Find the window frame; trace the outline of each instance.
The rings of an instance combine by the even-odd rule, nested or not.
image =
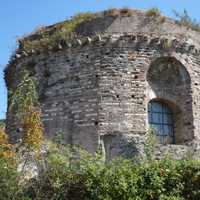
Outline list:
[[[156,100],[152,100],[148,102],[148,125],[154,129],[156,133],[157,138],[158,137],[161,144],[165,144],[165,138],[169,137],[171,140],[170,144],[175,144],[175,135],[174,131],[175,131],[174,125],[175,123],[173,110],[168,106],[165,102]],[[171,131],[167,134],[166,133],[165,128],[166,128]],[[154,113],[157,119],[158,120],[154,120],[153,117]],[[157,108],[158,110],[155,109],[155,106],[159,106]],[[166,119],[170,121],[169,122],[165,122]],[[154,125],[157,128],[153,128]],[[154,104],[154,109],[153,107]]]

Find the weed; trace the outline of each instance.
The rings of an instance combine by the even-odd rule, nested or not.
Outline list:
[[[104,16],[115,17],[119,16],[119,9],[118,9],[113,8],[109,9],[105,11],[104,12]]]
[[[133,10],[132,10],[128,8],[122,8],[120,11],[121,16],[124,16],[129,17],[133,15]]]
[[[155,8],[152,8],[146,11],[146,16],[151,17],[157,17],[161,15],[161,13],[159,9],[154,7]]]
[[[178,13],[177,11],[173,10],[174,14],[177,19],[176,23],[177,22],[180,25],[185,26],[191,28],[191,29],[196,31],[200,31],[200,23],[195,20],[197,19],[193,19],[191,18],[186,10],[183,11],[183,13]]]
[[[44,28],[38,30],[34,33],[39,36],[35,38],[37,39],[30,40],[29,38],[25,38],[20,40],[20,46],[21,44],[23,50],[28,53],[35,53],[45,52],[49,50],[56,49],[58,48],[58,44],[62,43],[63,45],[63,41],[68,41],[72,40],[75,36],[75,31],[78,25],[86,21],[88,21],[92,19],[95,15],[91,13],[87,12],[85,13],[80,13],[71,18],[71,19],[64,22],[48,28],[48,26],[45,31]]]

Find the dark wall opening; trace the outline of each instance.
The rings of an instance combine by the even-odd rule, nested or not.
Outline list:
[[[174,142],[168,140],[168,143],[174,143],[179,144],[187,142],[192,140],[194,136],[193,125],[193,113],[192,106],[191,85],[191,81],[190,76],[186,69],[176,58],[172,57],[160,57],[153,61],[149,68],[147,72],[147,79],[148,87],[147,85],[148,99],[148,104],[151,100],[156,101],[163,103],[169,107],[173,114],[174,122]]]

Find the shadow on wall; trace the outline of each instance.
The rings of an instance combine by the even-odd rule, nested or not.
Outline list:
[[[106,17],[106,19],[103,17],[99,17],[95,18],[92,20],[85,22],[84,22],[77,27],[76,32],[78,35],[83,36],[90,36],[95,34],[104,32],[114,21],[116,18],[116,16],[109,16],[111,17]]]
[[[105,157],[105,160],[111,160],[116,157],[119,156],[121,156],[128,159],[135,159],[144,158],[144,154],[145,136],[143,135],[134,135],[126,133],[116,132],[112,133],[114,134],[102,135],[101,138],[100,137],[102,147],[102,151]]]

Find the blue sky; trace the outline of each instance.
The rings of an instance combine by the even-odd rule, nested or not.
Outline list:
[[[67,18],[79,12],[90,11],[95,11],[104,10],[109,8],[120,7],[127,7],[141,9],[147,9],[153,7],[158,7],[165,15],[169,16],[173,16],[172,10],[183,11],[183,8],[187,10],[191,17],[195,18],[200,22],[200,14],[199,10],[200,6],[200,1],[196,0],[128,0],[62,0],[2,0],[0,6],[0,119],[5,117],[6,109],[7,95],[5,85],[3,78],[3,70],[7,63],[11,54],[15,50],[16,46],[16,38],[22,36],[31,32],[37,27],[41,25],[49,25],[59,21],[65,20]]]

